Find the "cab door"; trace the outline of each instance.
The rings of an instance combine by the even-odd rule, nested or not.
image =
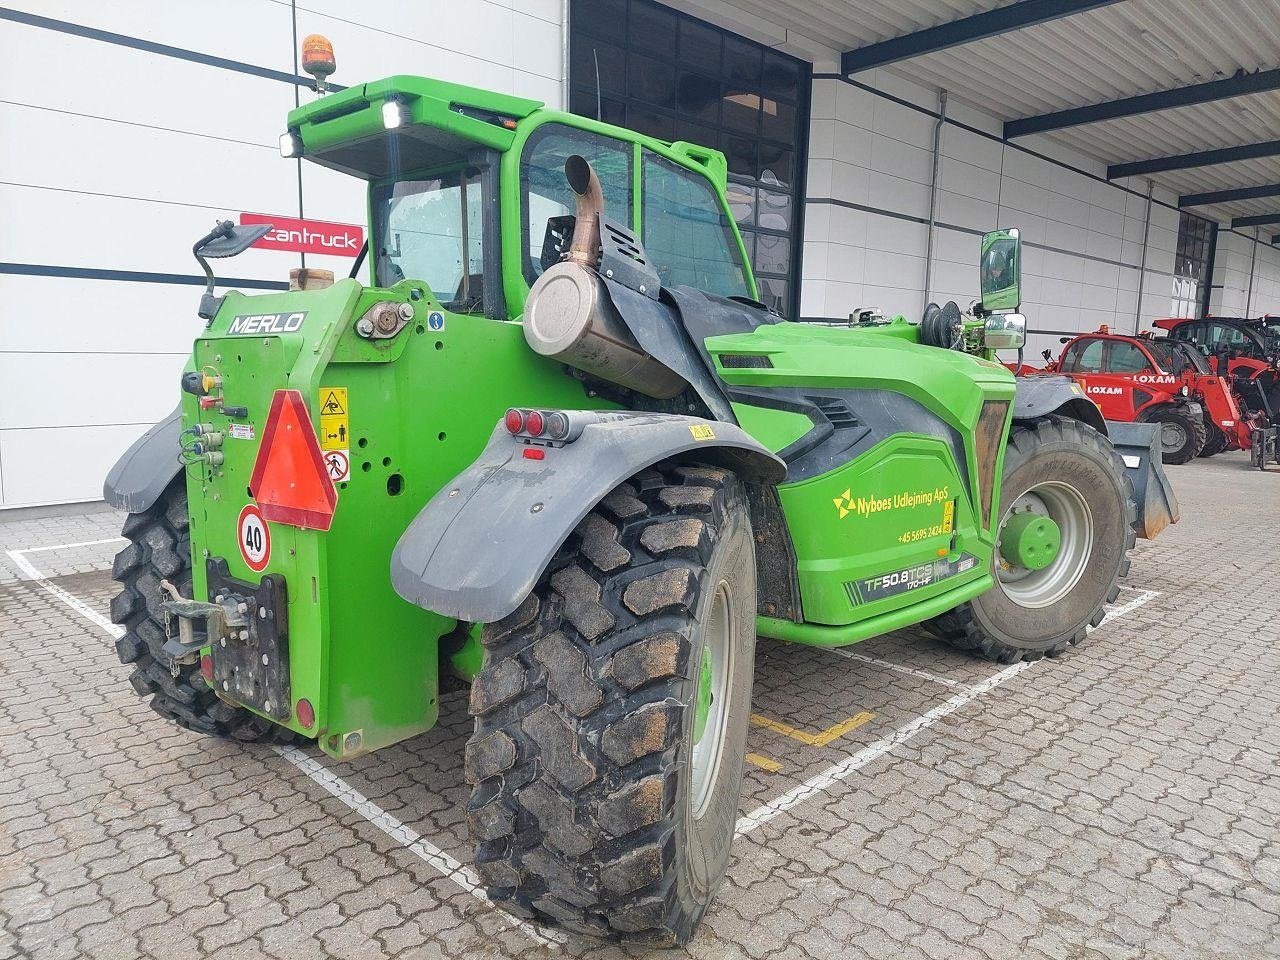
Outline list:
[[[1131,384],[1119,377],[1111,376],[1106,368],[1105,359],[1108,341],[1100,337],[1088,338],[1079,338],[1069,345],[1064,352],[1060,366],[1060,372],[1071,376],[1079,383],[1086,394],[1101,410],[1105,419],[1129,420],[1132,416]]]

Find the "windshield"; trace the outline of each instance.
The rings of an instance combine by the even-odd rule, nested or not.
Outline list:
[[[1168,373],[1175,373],[1179,368],[1174,355],[1184,357],[1184,364],[1200,374],[1209,374],[1211,371],[1198,349],[1190,348],[1183,343],[1166,339],[1154,339],[1147,342],[1149,351],[1161,369]]]
[[[1280,349],[1280,317],[1268,317],[1262,318],[1260,325],[1260,331],[1269,351],[1274,351]]]
[[[373,188],[375,274],[377,285],[387,287],[407,278],[426,282],[444,307],[461,312],[483,310],[483,208],[480,175],[476,170],[452,172],[418,180],[406,180]]]

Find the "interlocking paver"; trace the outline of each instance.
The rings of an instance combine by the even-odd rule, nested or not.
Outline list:
[[[1280,570],[1280,542],[1258,534],[1258,517],[1280,518],[1280,475],[1249,473],[1235,455],[1169,469],[1183,503],[1183,522],[1136,553],[1130,585],[1163,594],[1097,633],[1085,647],[1013,677],[828,791],[738,840],[728,881],[687,955],[720,960],[806,958],[1280,957],[1280,598],[1266,572]],[[120,517],[98,509],[86,515],[0,522],[0,960],[11,957],[385,957],[636,958],[647,952],[569,938],[549,946],[436,871],[269,749],[208,741],[167,725],[133,697],[105,633],[27,579],[4,551],[113,537]],[[937,705],[960,690],[884,664],[896,664],[969,686],[996,673],[995,668],[905,630],[855,648],[875,662],[761,641],[757,666],[756,710],[805,730],[821,731],[865,710],[875,719],[822,748],[799,745],[771,729],[752,728],[751,749],[782,763],[780,773],[750,768],[742,808],[749,811]],[[444,695],[439,728],[409,742],[330,769],[432,844],[468,862],[460,749],[469,731],[465,693]],[[23,553],[61,588],[105,612],[113,589],[105,569],[113,544]]]

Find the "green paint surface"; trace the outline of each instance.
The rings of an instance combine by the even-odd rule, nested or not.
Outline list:
[[[613,406],[526,345],[519,320],[528,289],[522,270],[520,150],[538,125],[554,122],[613,136],[633,145],[633,227],[639,228],[643,204],[642,151],[650,151],[708,178],[727,216],[724,155],[692,144],[670,144],[516,98],[415,77],[394,77],[325,97],[289,113],[288,128],[303,141],[304,157],[376,183],[389,177],[385,164],[429,141],[440,145],[432,163],[394,173],[403,176],[465,164],[468,148],[498,151],[501,266],[507,320],[446,312],[426,284],[409,279],[385,290],[342,279],[326,290],[246,296],[232,292],[193,350],[191,366],[221,375],[226,403],[247,406],[253,439],[227,438],[222,465],[188,467],[196,598],[207,599],[204,557],[223,557],[236,577],[257,580],[238,554],[237,526],[273,392],[286,387],[300,391],[317,426],[321,391],[338,386],[348,390],[351,474],[340,486],[333,526],[327,533],[270,523],[271,555],[266,569],[287,581],[291,701],[305,697],[314,705],[321,747],[341,756],[343,736],[358,731],[365,751],[426,731],[437,720],[441,639],[456,622],[402,601],[391,588],[388,562],[396,541],[423,504],[474,460],[508,405],[595,409]],[[915,326],[899,318],[877,328],[782,324],[707,340],[708,351],[768,355],[773,367],[717,370],[729,386],[878,391],[910,398],[932,412],[961,440],[961,455],[936,436],[901,431],[820,475],[780,485],[779,497],[796,555],[804,624],[759,618],[760,633],[802,643],[847,644],[930,617],[989,588],[995,535],[981,526],[975,427],[984,402],[1011,400],[1014,380],[1003,367],[954,351],[919,346]],[[962,555],[977,557],[977,565],[942,581],[862,604],[851,597],[850,581]],[[733,412],[745,429],[772,450],[782,450],[805,436],[814,423],[797,411],[735,402]],[[411,304],[414,318],[393,340],[366,341],[355,334],[355,321],[378,300]],[[296,334],[233,337],[228,328],[236,315],[300,312],[308,316]],[[477,629],[471,629],[443,665],[466,680],[475,676],[483,659]],[[205,422],[226,433],[228,419],[184,396],[184,427]],[[393,96],[409,110],[410,125],[393,135],[383,129],[381,106]],[[700,675],[698,715],[706,725],[710,679]],[[443,330],[428,330],[425,317],[434,310],[445,316]],[[735,227],[732,231],[753,292],[756,288]],[[998,479],[1002,447],[986,469]]]

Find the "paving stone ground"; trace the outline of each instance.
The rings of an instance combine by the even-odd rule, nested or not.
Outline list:
[[[749,813],[848,757],[849,776],[738,839],[727,883],[687,955],[699,958],[1244,958],[1280,956],[1280,475],[1250,472],[1237,454],[1168,469],[1183,504],[1183,520],[1154,543],[1140,542],[1122,604],[1141,604],[1093,633],[1084,647],[985,684],[1002,671],[905,630],[849,649],[855,657],[761,641],[757,666],[756,711],[814,734],[864,712],[873,717],[825,746],[804,745],[765,725],[752,728],[750,750],[779,769],[750,768],[742,808]],[[43,521],[0,522],[0,958],[121,958],[640,957],[647,953],[574,939],[543,940],[440,872],[436,850],[467,864],[460,754],[469,728],[464,693],[445,696],[438,728],[404,744],[345,764],[304,752],[370,802],[357,811],[273,749],[209,741],[169,726],[133,696],[105,631],[65,602],[68,595],[105,616],[112,590],[107,571],[119,517],[94,511]],[[868,747],[941,711],[946,714],[882,756]],[[11,549],[49,580],[33,583]]]

